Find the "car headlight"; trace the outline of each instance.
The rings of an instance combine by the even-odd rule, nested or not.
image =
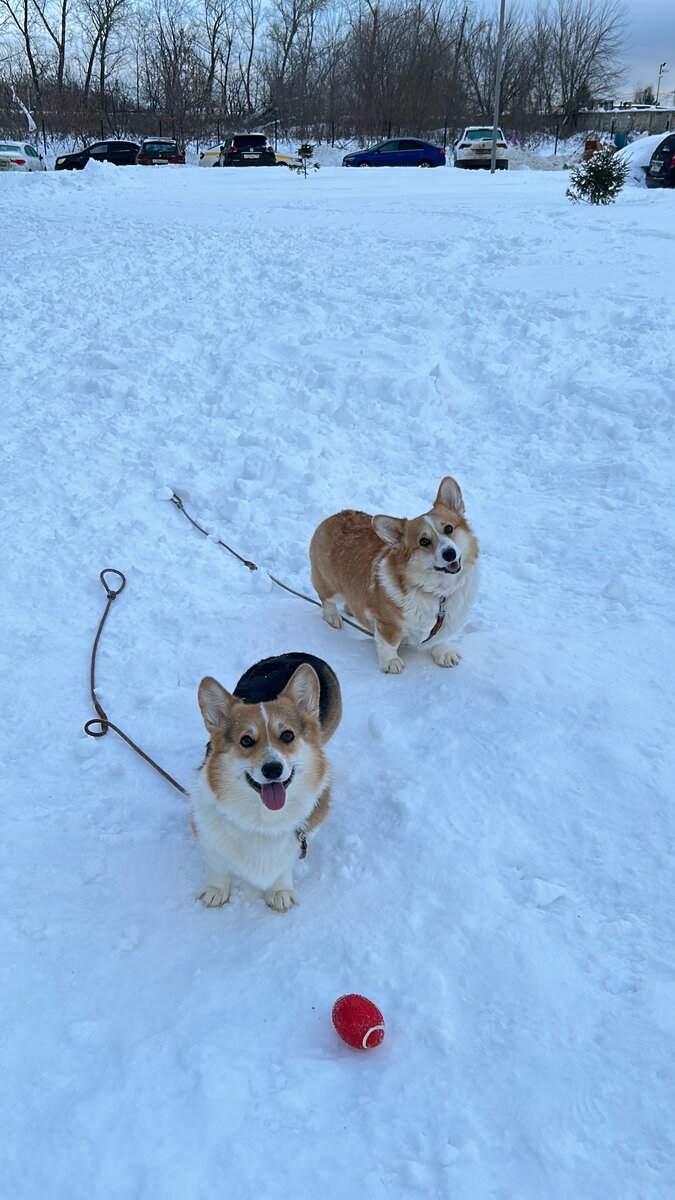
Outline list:
[[[62,163],[65,161],[65,157],[60,157],[56,159],[56,163],[57,165]]]

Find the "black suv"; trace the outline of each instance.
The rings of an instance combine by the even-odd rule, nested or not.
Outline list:
[[[139,147],[137,143],[128,141],[104,140],[93,144],[75,152],[57,157],[55,164],[55,170],[80,170],[87,166],[90,158],[103,162],[109,162],[115,165],[134,165]]]
[[[645,182],[648,188],[675,188],[675,132],[664,138],[652,155],[646,174]]]
[[[247,133],[232,135],[221,148],[218,165],[222,167],[237,166],[276,166],[276,159],[274,151],[264,134]]]

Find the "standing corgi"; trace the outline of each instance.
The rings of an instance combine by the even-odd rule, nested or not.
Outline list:
[[[291,653],[261,661],[247,670],[231,694],[211,676],[203,679],[199,688],[199,704],[210,739],[205,759],[192,793],[194,829],[206,863],[206,878],[196,897],[209,907],[223,906],[229,899],[233,874],[262,890],[267,904],[277,912],[286,912],[298,901],[293,890],[294,863],[306,853],[306,838],[327,816],[330,799],[330,771],[323,748],[340,723],[342,708],[340,688],[334,672],[324,661],[310,654]]]
[[[411,520],[347,510],[325,519],[315,531],[310,546],[311,578],[322,604],[324,619],[335,628],[343,627],[338,605],[345,605],[353,616],[374,634],[380,667],[385,673],[399,674],[405,666],[398,653],[401,643],[416,646],[427,645],[438,666],[456,667],[461,657],[450,641],[451,635],[464,623],[475,598],[478,584],[478,543],[465,516],[461,489],[452,477],[443,478],[431,510]]]

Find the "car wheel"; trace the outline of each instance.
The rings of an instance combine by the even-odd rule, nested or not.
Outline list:
[[[418,165],[422,168],[430,168],[434,165],[428,160],[422,160]]]
[[[359,167],[370,167],[371,165],[368,161],[364,161],[356,165]]]

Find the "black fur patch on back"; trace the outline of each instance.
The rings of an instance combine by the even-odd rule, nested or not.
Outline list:
[[[298,667],[306,663],[313,667],[319,679],[320,685],[319,723],[324,724],[328,708],[330,687],[332,682],[339,688],[337,679],[331,667],[323,660],[309,653],[299,652],[289,652],[284,654],[263,659],[249,668],[240,679],[233,691],[233,695],[247,703],[265,703],[275,700],[283,690]]]

